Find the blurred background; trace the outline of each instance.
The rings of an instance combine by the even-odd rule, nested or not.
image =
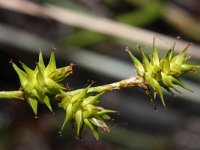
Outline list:
[[[67,65],[72,62],[76,64],[73,74],[65,82],[73,89],[84,87],[94,80],[94,86],[111,83],[117,81],[136,75],[131,60],[124,50],[127,45],[132,50],[134,54],[140,58],[137,47],[141,45],[146,53],[150,54],[152,46],[153,37],[156,37],[156,43],[159,49],[160,56],[163,56],[176,40],[177,41],[176,52],[180,52],[190,41],[194,44],[188,54],[191,56],[190,63],[200,64],[200,4],[199,0],[56,0],[0,0],[0,86],[1,90],[15,90],[19,89],[19,84],[17,75],[12,67],[9,63],[11,59],[16,62],[21,61],[34,68],[38,58],[38,53],[41,48],[47,63],[52,47],[56,48],[56,58],[59,66]],[[101,139],[98,144],[86,128],[83,133],[83,139],[78,141],[75,137],[75,130],[68,126],[62,136],[59,136],[59,132],[64,116],[64,111],[59,109],[55,102],[54,107],[55,115],[52,115],[47,108],[43,106],[39,106],[39,119],[35,119],[32,111],[27,104],[22,101],[1,100],[0,105],[0,150],[5,150],[9,149],[16,150],[60,150],[64,149],[85,150],[119,150],[123,149],[130,150],[200,150],[200,94],[199,90],[200,82],[200,73],[198,70],[195,74],[188,74],[182,78],[183,82],[195,92],[189,92],[182,89],[182,94],[176,94],[175,98],[165,93],[165,98],[167,105],[167,111],[163,108],[158,100],[158,109],[156,112],[146,96],[144,91],[138,88],[115,91],[106,94],[102,99],[101,105],[107,108],[117,110],[121,113],[112,116],[113,120],[108,123],[111,129],[111,133],[105,133],[101,132]]]

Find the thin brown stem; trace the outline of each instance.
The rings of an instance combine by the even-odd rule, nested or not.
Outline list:
[[[134,76],[136,77],[133,77],[113,83],[99,86],[94,87],[90,87],[88,90],[88,93],[95,93],[106,92],[110,91],[115,90],[126,88],[135,87],[143,87],[141,88],[146,89],[145,83],[143,78],[139,76]],[[22,91],[0,91],[0,99],[11,99],[24,100],[23,93]],[[79,92],[84,89],[78,89],[76,90],[65,92],[63,96],[68,95],[73,95]],[[56,96],[60,96],[63,94],[59,95],[59,94]]]
[[[127,78],[129,79],[122,80],[118,82],[113,83],[100,86],[92,87],[91,86],[88,90],[88,93],[93,93],[97,92],[98,93],[102,92],[106,92],[110,91],[115,90],[126,88],[133,87],[141,87],[145,89],[146,89],[146,87],[144,83],[144,79],[143,78],[139,76],[134,76],[136,77]],[[69,95],[73,95],[81,91],[83,89],[76,89],[78,90],[70,91],[69,91],[64,94]]]

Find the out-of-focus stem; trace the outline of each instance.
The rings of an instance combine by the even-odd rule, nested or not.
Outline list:
[[[23,94],[22,91],[0,91],[0,99],[11,99],[24,100]]]

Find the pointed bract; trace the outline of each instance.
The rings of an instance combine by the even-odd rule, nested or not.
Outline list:
[[[22,66],[26,73],[32,81],[33,80],[35,79],[35,74],[34,70],[31,69],[23,63],[22,62]]]
[[[32,109],[36,117],[37,117],[37,111],[38,105],[38,101],[34,99],[30,98],[28,98],[27,101],[28,103]]]
[[[45,66],[42,53],[40,50],[39,57],[38,66],[43,70],[45,70]]]
[[[28,81],[28,77],[27,74],[18,67],[17,66],[15,63],[12,63],[13,67],[17,73],[20,80],[21,86],[24,88],[26,85]]]
[[[51,112],[53,112],[50,102],[50,100],[48,96],[44,96],[43,103],[44,101],[44,103],[48,108]]]
[[[104,93],[103,91],[102,93],[100,93],[94,96],[90,96],[83,100],[82,105],[83,107],[88,104],[95,104],[98,100]]]
[[[126,50],[129,54],[131,58],[134,63],[134,66],[136,70],[138,75],[141,76],[143,76],[145,71],[143,66],[139,60],[132,54],[128,48]]]
[[[165,58],[163,59],[162,64],[161,66],[160,64],[160,66],[162,70],[165,74],[169,74],[170,72],[170,59],[171,49],[167,54]]]
[[[86,125],[90,130],[93,134],[97,141],[99,141],[99,136],[98,132],[91,123],[88,119],[84,119],[84,122]]]
[[[166,87],[171,88],[172,88],[176,91],[180,93],[181,93],[173,84],[170,78],[170,76],[168,76],[164,73],[163,72],[161,73],[162,79],[163,84],[164,83]]]
[[[159,83],[153,78],[149,75],[146,75],[146,80],[150,86],[151,87],[152,87],[154,91],[156,91],[159,95],[162,103],[165,108],[166,108],[166,106],[165,102],[163,98],[163,92]]]
[[[49,75],[51,73],[56,70],[56,63],[55,58],[54,51],[52,50],[49,62],[45,70],[45,75]]]
[[[175,63],[176,64],[181,65],[185,62],[186,58],[187,52],[191,45],[191,44],[192,43],[188,44],[184,50],[179,54],[177,56],[173,57],[171,61]]]
[[[82,111],[80,108],[76,111],[75,116],[75,118],[77,126],[77,137],[80,137],[81,131],[83,124],[83,120]]]
[[[73,108],[73,105],[71,104],[69,104],[66,110],[66,114],[63,124],[61,128],[61,130],[62,132],[64,128],[68,122],[72,119],[73,115],[73,110],[72,112]]]
[[[152,60],[151,61],[152,65],[156,65],[159,66],[159,58],[157,50],[155,43],[155,36],[153,39],[153,51]]]
[[[146,72],[150,72],[151,70],[151,66],[148,58],[144,53],[141,47],[139,45],[139,49],[142,55],[143,62],[144,64],[144,68]]]
[[[73,103],[79,99],[82,99],[86,97],[87,93],[88,90],[91,85],[89,85],[89,86],[82,90],[78,93],[72,97],[71,102]]]
[[[171,76],[169,76],[169,77],[173,84],[177,85],[191,92],[193,92],[185,86],[179,79]]]

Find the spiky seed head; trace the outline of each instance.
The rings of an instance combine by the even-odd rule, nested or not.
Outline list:
[[[145,54],[140,46],[139,45],[139,49],[141,53],[143,61],[143,63],[142,63],[133,55],[129,49],[126,49],[134,63],[138,76],[140,76],[144,78],[145,84],[146,84],[148,88],[146,92],[147,94],[150,98],[152,103],[155,105],[155,99],[157,94],[159,95],[162,103],[164,107],[166,107],[165,100],[164,102],[163,96],[163,92],[162,88],[166,89],[169,93],[173,94],[173,93],[172,89],[180,93],[180,91],[176,88],[175,84],[181,87],[190,91],[190,90],[186,88],[184,84],[182,83],[178,77],[190,71],[191,72],[195,72],[196,69],[200,68],[200,66],[186,64],[186,62],[190,57],[187,56],[187,52],[189,49],[191,45],[191,43],[187,45],[181,53],[174,56],[173,54],[175,47],[175,42],[172,47],[165,56],[161,59],[159,59],[159,58],[155,42],[155,37],[153,40],[153,54],[150,60]]]
[[[52,112],[53,111],[51,105],[50,101],[50,97],[54,97],[56,95],[64,92],[66,88],[61,84],[59,83],[63,80],[70,74],[72,73],[72,64],[68,66],[59,68],[56,67],[56,63],[54,53],[52,50],[49,62],[47,66],[45,66],[43,59],[42,52],[40,52],[39,56],[39,60],[36,67],[33,70],[27,66],[23,63],[21,63],[23,69],[20,69],[16,64],[12,62],[13,67],[17,73],[20,81],[21,87],[21,89],[23,93],[25,101],[26,100],[33,110],[34,113],[37,117],[37,111],[38,103],[42,103],[46,105],[48,109]]]
[[[99,138],[99,134],[97,129],[100,128],[108,132],[109,128],[108,127],[104,121],[110,119],[110,117],[107,113],[116,113],[116,111],[102,108],[104,107],[97,106],[99,99],[104,93],[89,93],[88,90],[91,85],[87,87],[76,93],[72,96],[66,95],[61,102],[60,105],[66,112],[65,118],[62,126],[61,131],[62,132],[64,128],[70,121],[70,120],[74,120],[76,124],[77,130],[77,137],[81,137],[83,127],[87,125],[88,128],[92,133],[98,142]]]

